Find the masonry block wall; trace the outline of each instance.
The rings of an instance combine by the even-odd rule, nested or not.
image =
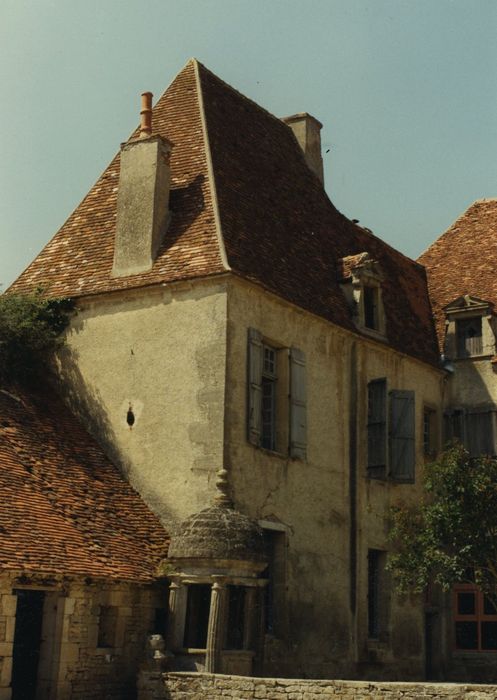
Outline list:
[[[231,700],[324,700],[328,698],[335,700],[366,700],[370,698],[376,700],[419,700],[424,697],[433,700],[494,700],[497,696],[497,686],[479,685],[401,683],[389,682],[331,681],[255,678],[203,674],[169,673],[163,677],[164,693],[161,697],[150,688],[150,695],[145,694],[142,690],[138,700],[196,700],[200,698],[204,700]]]
[[[136,680],[139,666],[143,659],[147,635],[155,630],[158,621],[167,604],[166,592],[157,586],[140,586],[128,583],[68,582],[58,581],[51,587],[32,589],[44,591],[43,615],[37,680],[38,700],[98,700],[133,700],[136,696]],[[15,637],[18,582],[11,577],[5,579],[0,587],[0,700],[10,700]]]

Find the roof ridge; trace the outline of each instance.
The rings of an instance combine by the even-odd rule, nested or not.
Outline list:
[[[207,73],[224,86],[240,97],[244,101],[248,102],[256,108],[264,113],[273,120],[290,131],[293,135],[293,132],[283,120],[275,115],[274,114],[251,98],[241,92],[225,81],[195,58],[191,61],[193,61]]]
[[[473,201],[466,207],[438,237],[418,256],[417,260],[419,260],[429,252],[433,248],[439,244],[454,228],[456,224],[466,216],[471,209],[477,205],[490,202],[497,202],[497,198],[490,198],[488,199],[482,198]]]
[[[207,123],[204,106],[203,91],[199,67],[202,65],[193,57],[186,65],[193,64],[194,73],[198,96],[198,101],[204,146],[207,165],[208,176],[211,192],[216,234],[219,246],[219,250],[223,267],[227,270],[231,270],[228,259],[222,229],[218,201],[216,184],[213,166]]]

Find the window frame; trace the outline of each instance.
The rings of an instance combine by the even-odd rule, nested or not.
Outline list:
[[[453,622],[453,648],[455,652],[470,653],[497,653],[497,643],[495,648],[484,648],[482,645],[482,625],[485,623],[495,623],[497,632],[497,609],[495,614],[491,615],[484,612],[485,595],[476,584],[469,583],[455,585],[452,592],[453,600],[452,604]],[[472,622],[476,624],[477,634],[477,648],[465,648],[457,645],[457,622]],[[460,593],[466,593],[468,592],[474,593],[475,599],[475,612],[471,614],[462,614],[458,612],[458,597]]]

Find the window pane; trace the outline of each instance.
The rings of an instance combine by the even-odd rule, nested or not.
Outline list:
[[[481,622],[482,645],[482,649],[489,650],[497,650],[497,622]]]
[[[261,446],[267,449],[275,450],[275,414],[276,392],[276,384],[275,380],[263,376],[262,381],[262,433]]]
[[[475,597],[476,597],[474,592],[461,592],[457,594],[457,613],[460,615],[475,615],[476,611]]]
[[[487,615],[497,615],[497,608],[495,604],[487,597],[485,595],[484,600],[484,614]]]
[[[458,621],[455,626],[456,630],[456,649],[478,650],[478,637],[477,622],[462,622]]]

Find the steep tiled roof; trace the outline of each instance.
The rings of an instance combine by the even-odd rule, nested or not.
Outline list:
[[[444,342],[445,320],[443,308],[456,299],[466,294],[491,302],[497,307],[497,199],[488,199],[474,202],[461,217],[420,256],[419,260],[426,268],[428,276],[430,294],[436,321],[440,345]]]
[[[166,553],[168,538],[159,522],[80,425],[48,391],[37,395],[0,390],[0,490],[4,506],[0,510],[0,569],[11,569],[33,574],[81,576],[146,582],[153,579],[159,562]]]
[[[384,274],[383,295],[389,343],[395,348],[432,364],[439,362],[424,269],[339,213],[329,200],[316,176],[311,172],[290,128],[192,60],[172,83],[153,109],[154,131],[173,141],[171,209],[174,217],[151,272],[124,278],[111,278],[119,163],[117,155],[90,193],[48,245],[12,287],[19,292],[42,283],[50,294],[77,296],[218,273],[228,268],[294,303],[337,324],[357,332],[336,276],[338,259],[364,252],[380,262]],[[208,137],[203,137],[202,124]]]

